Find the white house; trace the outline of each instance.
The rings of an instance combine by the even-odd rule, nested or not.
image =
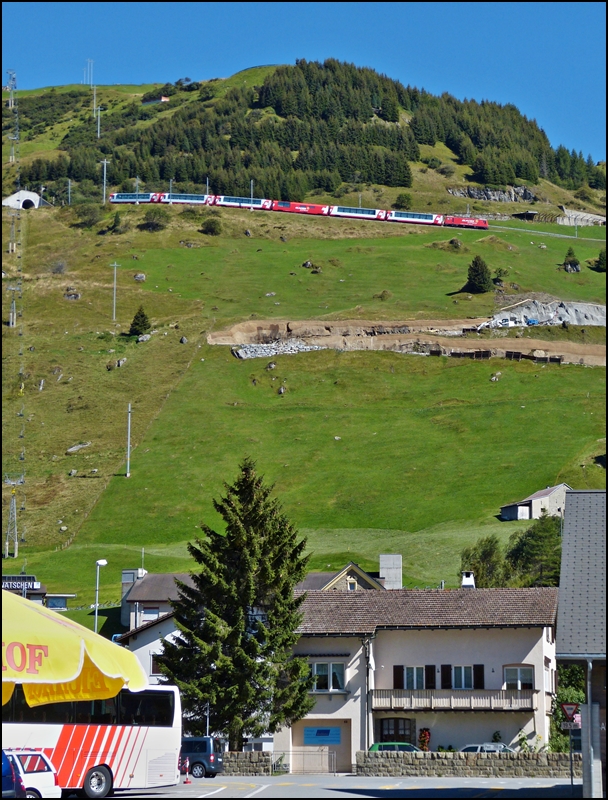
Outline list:
[[[550,516],[563,516],[565,505],[566,491],[572,488],[567,484],[563,483],[552,487],[547,487],[519,501],[501,506],[501,517],[505,520],[519,520],[538,519],[545,513]]]
[[[554,635],[558,589],[485,589],[463,588],[456,590],[308,591],[302,607],[304,616],[295,653],[308,659],[315,681],[313,693],[316,705],[306,718],[274,735],[274,751],[289,754],[285,761],[293,766],[321,749],[332,755],[337,771],[352,771],[358,750],[367,750],[374,741],[406,741],[417,745],[421,727],[431,730],[430,749],[489,741],[498,730],[504,743],[517,744],[521,734],[532,744],[547,744],[556,669]],[[161,651],[163,639],[172,639],[176,632],[172,610],[142,622],[117,640],[136,654],[151,683],[158,683],[159,671],[154,657]],[[173,586],[176,576],[163,576]]]
[[[306,718],[275,734],[275,752],[299,753],[325,745],[335,755],[337,771],[352,771],[357,750],[367,750],[374,741],[406,741],[417,745],[421,727],[430,729],[430,749],[490,741],[498,730],[504,743],[517,744],[521,732],[532,745],[548,743],[549,723],[556,671],[554,633],[558,589],[518,589],[398,590],[387,592],[309,592],[302,606],[304,618],[295,652],[308,658],[315,679],[315,706]]]

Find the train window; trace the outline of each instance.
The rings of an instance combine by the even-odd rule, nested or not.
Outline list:
[[[338,207],[337,210],[340,213],[354,213],[370,215],[376,215],[376,210],[360,208],[342,207]]]
[[[278,201],[277,204],[278,207],[283,208],[289,208],[291,204],[288,202],[282,201]]]

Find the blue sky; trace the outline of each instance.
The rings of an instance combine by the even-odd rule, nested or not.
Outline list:
[[[513,103],[527,116],[536,119],[555,147],[559,144],[605,161],[606,76],[606,8],[604,3],[253,3],[7,2],[3,4],[3,84],[8,68],[17,70],[18,87],[22,89],[81,82],[87,59],[92,59],[95,84],[167,82],[187,76],[194,80],[225,77],[252,66],[334,58],[373,68],[399,81],[439,94],[445,91],[457,97]]]

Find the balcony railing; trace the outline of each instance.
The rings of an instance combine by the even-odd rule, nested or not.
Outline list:
[[[370,691],[372,710],[451,711],[536,711],[538,707],[538,691],[532,690],[407,690],[391,689],[377,689]]]

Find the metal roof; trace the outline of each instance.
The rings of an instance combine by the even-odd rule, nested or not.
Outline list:
[[[561,567],[556,638],[557,654],[572,657],[577,655],[606,658],[606,490],[571,490],[566,493],[565,512],[563,530]]]
[[[547,487],[544,489],[536,492],[520,501],[516,501],[500,506],[503,508],[528,502],[532,500],[539,499],[550,496],[552,494],[563,486],[565,486],[568,491],[572,488],[567,484],[563,483],[552,487]]]

